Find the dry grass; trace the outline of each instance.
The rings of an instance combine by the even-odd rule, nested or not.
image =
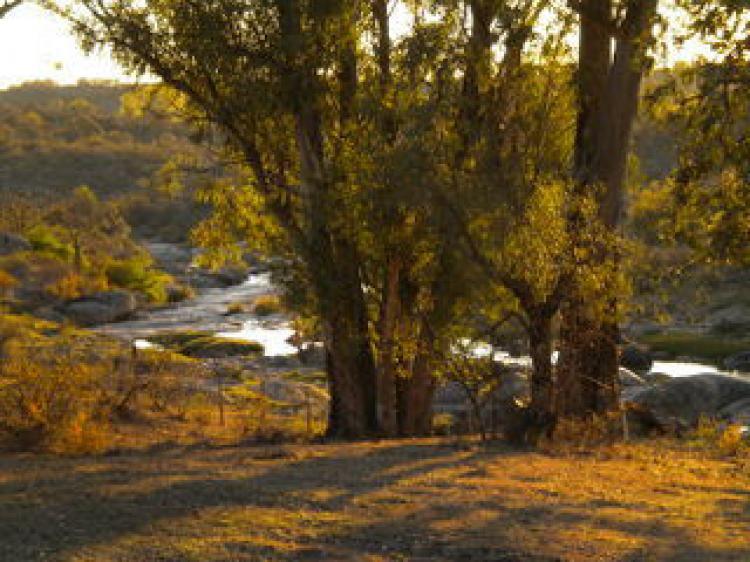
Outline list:
[[[585,455],[561,456],[433,439],[395,442],[246,448],[181,448],[104,458],[0,457],[0,560],[120,561],[371,560],[431,560],[710,561],[750,561],[750,474],[747,466],[681,449],[679,444],[668,441],[606,448]]]

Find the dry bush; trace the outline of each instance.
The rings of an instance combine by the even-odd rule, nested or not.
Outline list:
[[[11,342],[5,346],[3,363],[0,367],[0,432],[9,446],[23,450],[42,450],[66,453],[93,452],[102,450],[107,444],[108,417],[103,409],[103,382],[109,374],[105,364],[92,365],[69,355],[61,354],[59,348],[26,348]]]
[[[582,419],[578,418],[564,418],[557,420],[551,438],[540,440],[540,447],[551,452],[571,453],[585,451],[598,447],[610,445],[623,439],[624,435],[623,426],[623,413],[619,411],[613,411],[604,415],[598,415]]]
[[[12,275],[0,269],[0,297],[8,295],[19,283],[17,279]]]
[[[132,385],[142,391],[143,406],[155,412],[167,414],[180,418],[187,418],[189,410],[201,409],[196,407],[196,395],[202,394],[199,383],[206,378],[207,374],[199,362],[170,351],[152,350],[142,350],[138,352],[134,367]]]
[[[750,437],[744,433],[742,426],[731,424],[703,416],[696,427],[686,435],[686,441],[692,447],[705,450],[723,457],[750,458]]]

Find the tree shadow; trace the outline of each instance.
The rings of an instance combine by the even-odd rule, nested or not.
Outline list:
[[[464,450],[451,445],[420,442],[397,442],[308,447],[300,458],[276,458],[273,448],[217,448],[81,460],[21,458],[0,461],[0,560],[99,560],[97,549],[106,550],[118,541],[144,535],[132,552],[110,560],[185,560],[176,546],[154,544],[165,538],[160,526],[168,525],[167,535],[183,524],[187,534],[213,533],[222,523],[218,513],[245,512],[252,517],[279,518],[247,527],[248,541],[230,537],[223,541],[220,552],[198,558],[212,562],[267,559],[309,560],[398,559],[421,560],[480,560],[548,562],[557,558],[532,553],[534,548],[519,541],[519,529],[554,522],[545,532],[555,541],[555,532],[595,522],[597,528],[642,540],[644,545],[658,547],[659,558],[646,550],[610,558],[616,562],[750,560],[750,551],[702,547],[687,531],[653,515],[645,521],[619,521],[605,511],[613,508],[639,512],[646,507],[636,501],[593,500],[583,504],[535,495],[522,507],[503,500],[504,489],[498,485],[491,496],[472,482],[488,475],[487,464],[527,454],[502,447]],[[250,535],[264,528],[274,533],[272,540],[254,541]],[[586,559],[592,545],[581,544],[577,559]],[[310,520],[301,525],[287,520],[310,515]],[[515,478],[530,485],[540,480],[532,476]],[[735,504],[723,508],[738,510]]]

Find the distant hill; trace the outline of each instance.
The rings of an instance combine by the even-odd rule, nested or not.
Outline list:
[[[176,153],[195,150],[189,139],[187,127],[151,116],[135,117],[123,114],[120,109],[122,95],[131,90],[133,86],[102,82],[82,82],[74,86],[61,86],[46,82],[34,82],[0,91],[0,188],[35,195],[63,195],[76,186],[86,184],[100,194],[107,196],[128,193],[148,178]]]

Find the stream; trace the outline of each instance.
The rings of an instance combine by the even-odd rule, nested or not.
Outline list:
[[[269,273],[252,274],[241,284],[226,288],[201,289],[195,298],[169,307],[141,312],[136,319],[99,326],[96,330],[103,334],[131,341],[138,347],[149,347],[147,338],[160,333],[190,330],[212,332],[217,336],[261,343],[264,347],[266,356],[282,356],[295,354],[298,349],[286,342],[294,333],[287,320],[276,315],[262,318],[251,313],[227,314],[228,307],[235,303],[249,304],[257,297],[274,293]]]
[[[127,321],[104,325],[97,328],[98,332],[122,339],[130,340],[138,347],[149,347],[148,337],[161,333],[188,330],[212,332],[219,337],[258,342],[262,344],[268,357],[294,355],[298,349],[287,341],[294,333],[287,319],[277,315],[263,318],[251,313],[227,314],[228,307],[234,303],[250,303],[259,296],[275,293],[269,273],[251,274],[242,284],[224,288],[201,289],[195,298],[169,307],[141,312],[137,318]],[[701,374],[720,374],[716,367],[707,364],[666,361],[655,361],[650,372],[666,374],[671,377],[683,377]],[[494,350],[494,356],[497,361],[525,366],[530,366],[530,357],[513,358],[504,352]],[[474,351],[477,356],[485,356],[491,352],[489,346],[477,346]]]

